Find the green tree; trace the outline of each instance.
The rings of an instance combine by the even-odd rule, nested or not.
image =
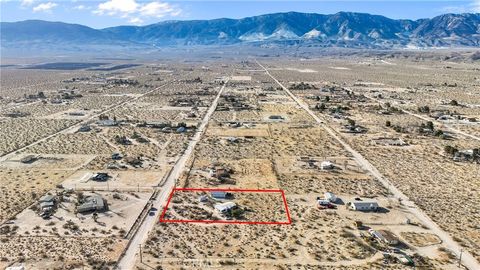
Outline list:
[[[242,217],[244,213],[244,210],[240,208],[235,208],[237,209],[233,209],[231,212],[232,216],[236,219],[238,219]]]
[[[418,111],[422,113],[428,113],[430,112],[430,108],[427,106],[422,106],[418,108]]]
[[[432,121],[428,121],[426,124],[426,128],[433,131],[434,129],[434,125]]]
[[[445,153],[446,153],[452,156],[455,155],[456,152],[458,152],[458,149],[452,146],[448,145],[447,144],[444,148]]]
[[[451,100],[450,103],[450,105],[454,106],[458,106],[460,104],[455,100]]]
[[[348,118],[347,120],[349,125],[351,126],[355,126],[356,124],[355,120]]]

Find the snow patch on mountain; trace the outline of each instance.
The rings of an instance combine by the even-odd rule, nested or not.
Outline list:
[[[307,39],[325,38],[326,36],[326,35],[322,33],[322,32],[316,29],[313,29],[303,35],[302,38]]]

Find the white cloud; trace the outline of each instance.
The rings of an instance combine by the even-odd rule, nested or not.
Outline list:
[[[138,24],[142,24],[144,21],[141,19],[137,17],[133,17],[135,18],[131,18],[129,21],[130,23],[138,25]]]
[[[476,13],[480,13],[480,0],[474,0],[468,4],[456,6],[447,6],[442,8],[442,11],[448,13],[472,13],[470,12]]]
[[[474,0],[471,5],[472,9],[470,9],[474,12],[480,13],[480,0]]]
[[[117,16],[128,19],[130,23],[137,24],[142,24],[145,18],[161,18],[167,16],[174,17],[180,15],[182,11],[178,7],[165,2],[157,1],[151,1],[147,3],[139,2],[136,0],[109,0],[99,4],[96,10],[93,11],[94,14],[101,15]]]
[[[33,8],[33,12],[49,12],[54,8],[58,5],[57,4],[52,2],[48,2],[46,3],[42,3],[38,5]]]
[[[468,12],[468,9],[464,6],[447,6],[445,7],[441,8],[442,12],[449,13],[463,13]]]
[[[78,5],[74,7],[73,8],[73,9],[78,10],[84,10],[89,9],[91,8],[84,5]]]
[[[171,5],[167,3],[157,2],[151,2],[147,4],[142,6],[139,10],[140,14],[144,16],[160,17],[164,17],[166,15],[178,16],[174,14],[180,11],[175,8]]]
[[[30,6],[36,1],[34,0],[22,0],[21,2],[21,6],[26,7],[26,6]]]
[[[98,5],[98,9],[95,11],[97,14],[104,15],[102,14],[115,15],[119,14],[121,15],[133,13],[137,11],[139,6],[139,4],[134,0],[109,0],[109,1],[102,3]]]

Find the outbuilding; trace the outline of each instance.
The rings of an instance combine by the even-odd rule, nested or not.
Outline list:
[[[101,120],[97,121],[97,125],[102,126],[117,126],[118,124],[119,123],[114,120],[108,119],[104,119],[106,120]]]
[[[382,230],[375,230],[371,229],[370,228],[369,233],[379,241],[385,243],[389,245],[397,245],[399,242],[398,238],[391,232],[390,231]]]
[[[40,203],[45,202],[54,202],[56,199],[54,195],[47,194],[47,195],[42,196],[39,200]]]
[[[210,192],[210,193],[213,198],[220,199],[225,199],[231,196],[232,194],[228,192],[222,191],[214,191]]]
[[[111,157],[113,160],[119,160],[123,158],[123,156],[119,153],[113,153]]]
[[[91,178],[91,180],[96,181],[100,181],[102,182],[107,181],[110,176],[109,177],[108,173],[98,173],[94,174]]]
[[[88,132],[92,130],[90,126],[88,125],[82,125],[78,130],[78,132]]]
[[[39,206],[42,211],[49,211],[55,208],[56,202],[56,198],[54,195],[50,195],[48,194],[41,197],[38,202],[39,202]]]
[[[337,201],[337,199],[338,199],[334,193],[330,192],[326,192],[324,195],[325,200],[329,200],[328,201],[333,203]]]

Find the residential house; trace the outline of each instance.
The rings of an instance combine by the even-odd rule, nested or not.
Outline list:
[[[216,204],[215,207],[216,210],[221,213],[224,213],[232,209],[234,209],[237,205],[233,202],[227,202],[220,204]]]
[[[377,211],[379,208],[379,206],[377,202],[375,201],[354,201],[347,203],[347,205],[350,210],[359,211]]]
[[[107,205],[106,200],[101,197],[101,196],[97,194],[87,196],[84,200],[83,203],[78,206],[77,207],[77,211],[78,213],[99,212],[107,210]]]

